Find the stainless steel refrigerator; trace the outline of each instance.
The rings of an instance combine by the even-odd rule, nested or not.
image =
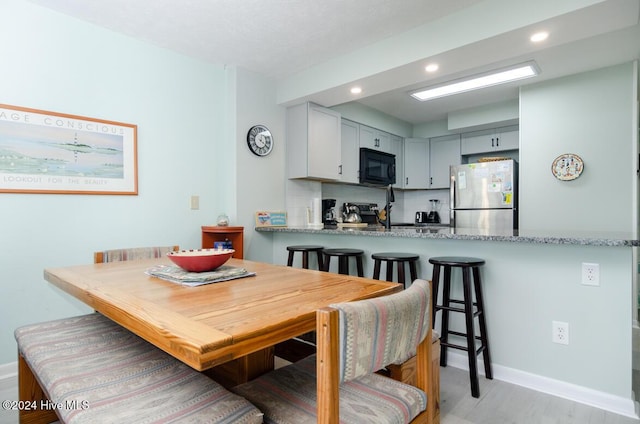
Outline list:
[[[450,221],[452,226],[456,228],[472,228],[499,232],[518,228],[518,163],[513,160],[501,160],[451,166],[450,171],[451,182],[450,187]]]

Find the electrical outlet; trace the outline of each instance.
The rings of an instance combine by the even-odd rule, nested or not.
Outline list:
[[[569,324],[565,322],[552,321],[552,341],[555,343],[567,345],[569,344]]]
[[[599,286],[600,282],[599,281],[599,264],[595,263],[582,263],[582,284],[585,285]]]

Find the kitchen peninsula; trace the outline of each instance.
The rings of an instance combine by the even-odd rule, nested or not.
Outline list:
[[[430,279],[432,270],[427,258],[434,256],[471,256],[483,258],[486,262],[482,270],[485,307],[495,378],[597,406],[621,414],[634,416],[631,373],[632,365],[632,327],[633,315],[632,294],[637,272],[633,251],[640,242],[633,234],[589,232],[546,232],[523,230],[507,233],[484,234],[480,231],[439,227],[402,227],[389,230],[377,227],[360,230],[334,229],[315,230],[304,228],[256,228],[256,237],[269,237],[273,245],[273,263],[286,264],[286,245],[317,243],[329,248],[356,248],[365,250],[365,276],[372,275],[371,253],[391,251],[419,254],[418,277]],[[581,263],[598,263],[600,272],[600,280],[597,286],[582,284]],[[569,324],[569,345],[552,343],[552,321],[561,321]],[[466,356],[449,351],[449,365],[465,368]],[[454,289],[459,290],[461,284],[454,284]],[[454,273],[453,278],[458,282],[459,276]],[[461,320],[452,324],[461,325]]]
[[[523,230],[501,231],[489,231],[471,228],[454,228],[444,225],[428,225],[424,226],[392,226],[391,230],[380,226],[371,226],[364,228],[335,228],[315,229],[304,227],[269,227],[255,228],[259,232],[306,233],[322,235],[326,234],[360,236],[413,238],[490,241],[496,241],[543,244],[565,244],[599,246],[623,247],[640,246],[640,239],[629,234],[606,232],[573,231],[562,234],[549,235],[549,231]]]

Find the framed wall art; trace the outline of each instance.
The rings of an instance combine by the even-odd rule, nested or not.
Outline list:
[[[285,211],[257,211],[255,214],[255,221],[256,227],[287,227],[287,215]]]
[[[565,181],[571,181],[577,179],[582,173],[584,169],[584,162],[577,154],[567,153],[561,155],[554,159],[551,168],[553,174],[558,180]]]
[[[128,124],[85,117],[0,104],[0,192],[35,193],[108,194],[137,195],[137,125]]]

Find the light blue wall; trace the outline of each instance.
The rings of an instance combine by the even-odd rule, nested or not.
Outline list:
[[[245,259],[269,262],[272,254],[272,243],[253,231],[255,223],[255,211],[260,210],[276,211],[285,209],[286,157],[285,126],[285,108],[275,105],[276,89],[272,80],[239,68],[236,72],[236,107],[235,111],[237,132],[235,153],[237,166],[237,191],[238,224],[245,226]],[[261,124],[267,126],[273,134],[274,144],[272,152],[267,157],[259,157],[251,153],[247,147],[246,135],[251,126]]]
[[[627,231],[635,230],[637,211],[636,195],[638,182],[636,173],[638,162],[637,131],[637,99],[635,63],[625,64],[527,86],[521,89],[520,104],[520,179],[521,199],[520,228],[560,230]],[[577,180],[566,182],[557,180],[551,173],[551,165],[554,159],[565,152],[579,155],[585,163],[583,174]]]
[[[0,16],[0,103],[136,124],[138,128],[138,150],[139,196],[102,195],[18,194],[0,193],[0,234],[3,250],[0,260],[0,364],[17,361],[13,329],[23,324],[77,314],[88,309],[52,287],[42,276],[43,268],[92,262],[93,251],[110,248],[168,244],[178,244],[185,248],[200,247],[200,225],[211,225],[224,204],[230,204],[235,212],[235,192],[218,194],[216,180],[217,164],[225,164],[225,145],[235,145],[235,138],[224,137],[231,132],[225,119],[227,103],[234,92],[226,89],[226,73],[224,69],[202,63],[65,16],[20,0],[2,0]],[[200,210],[191,211],[189,200],[191,195],[200,195]],[[224,173],[235,187],[235,174]]]
[[[631,398],[631,303],[629,299],[631,282],[631,248],[624,248],[432,239],[357,236],[349,235],[313,235],[313,243],[331,247],[364,249],[365,275],[371,276],[373,269],[371,254],[382,251],[406,251],[420,255],[418,278],[431,279],[432,267],[427,260],[433,256],[469,256],[482,258],[487,262],[482,270],[483,286],[489,340],[496,378],[507,379],[515,374],[520,385],[528,374],[576,385],[624,399]],[[274,263],[286,263],[286,245],[308,243],[310,235],[302,233],[273,233],[274,249]],[[580,265],[582,261],[600,263],[601,285],[597,287],[580,285]],[[570,326],[570,342],[569,346],[554,344],[551,339],[551,324],[553,320],[568,322]],[[457,314],[453,326],[458,329],[464,328]],[[337,262],[332,260],[331,270],[337,273]],[[451,296],[461,299],[461,292]],[[435,328],[440,328],[439,317]],[[293,266],[300,266],[299,260]],[[457,273],[454,278],[461,278]]]

